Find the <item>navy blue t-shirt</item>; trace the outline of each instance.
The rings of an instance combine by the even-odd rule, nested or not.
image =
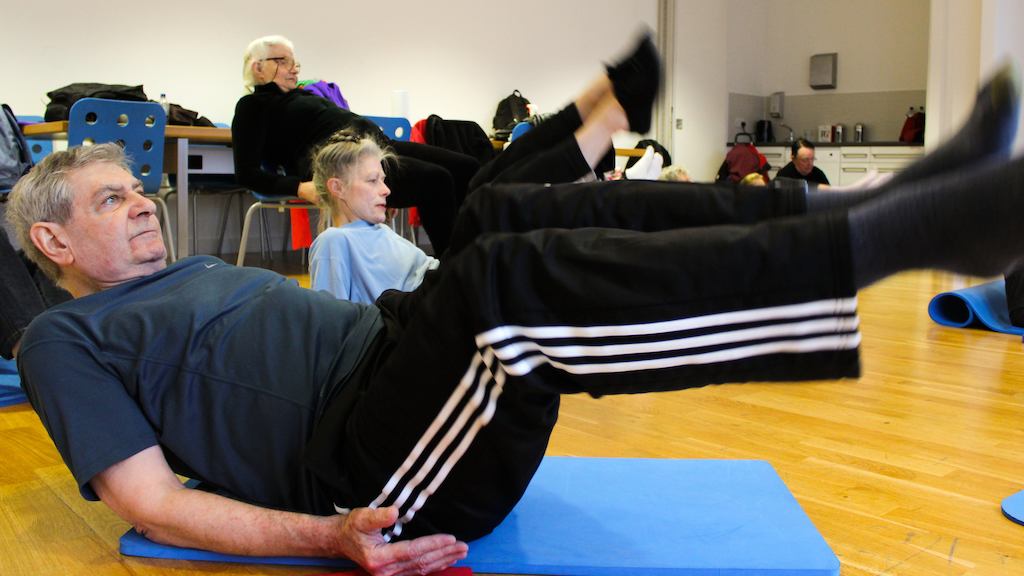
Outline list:
[[[273,272],[255,268],[236,268],[210,256],[186,258],[162,271],[53,308],[32,322],[23,340],[18,360],[22,383],[34,407],[87,499],[97,499],[88,483],[99,471],[159,443],[174,472],[204,481],[247,501],[269,507],[317,513],[331,513],[331,504],[300,460],[326,395],[334,396],[382,326],[378,309],[338,300],[327,294],[308,290]]]

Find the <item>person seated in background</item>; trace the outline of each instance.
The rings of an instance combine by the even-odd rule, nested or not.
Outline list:
[[[338,298],[371,304],[387,289],[411,291],[420,285],[428,271],[438,267],[439,262],[383,224],[389,191],[385,175],[403,161],[373,140],[346,129],[337,133],[316,151],[312,164],[313,178],[321,211],[321,231],[313,243],[310,254],[311,289],[327,291]],[[596,169],[613,147],[612,135],[628,127],[609,74],[603,74],[594,80],[567,106],[515,140],[500,155],[483,166],[471,181],[470,198],[475,188],[491,183],[530,183],[549,184],[596,180]],[[632,180],[654,180],[661,170],[661,156],[649,145],[641,159],[626,170]],[[649,89],[634,107],[650,109],[655,93]],[[641,47],[652,52],[654,47]]]
[[[673,164],[663,168],[661,173],[658,179],[664,181],[688,182],[692,181],[688,172],[684,167]]]
[[[17,355],[20,342],[25,330],[34,318],[48,308],[70,299],[71,295],[59,287],[28,258],[23,251],[16,251],[10,242],[5,229],[0,225],[0,269],[3,273],[0,283],[0,341],[0,357],[10,360]]]
[[[386,177],[393,192],[388,201],[390,207],[417,207],[423,227],[437,255],[447,248],[457,210],[466,195],[469,180],[479,167],[478,161],[469,156],[429,145],[391,140],[372,122],[312,93],[297,88],[300,65],[296,59],[291,41],[281,36],[268,36],[251,41],[244,54],[243,75],[248,93],[237,102],[232,123],[232,136],[236,177],[240,184],[264,194],[298,196],[312,203],[316,203],[316,192],[312,182],[310,159],[313,150],[338,130],[347,129],[371,136],[390,147],[403,161]],[[285,175],[277,174],[276,167],[283,168]]]
[[[751,172],[745,176],[740,180],[739,184],[743,185],[752,186],[766,186],[765,175],[757,172]]]
[[[815,157],[815,144],[803,138],[798,138],[791,146],[791,161],[777,172],[776,177],[806,180],[809,184],[816,184],[820,186],[829,186],[830,182],[824,172],[814,165]]]
[[[385,289],[411,291],[420,285],[427,270],[436,268],[439,262],[408,240],[400,236],[384,223],[387,217],[386,201],[391,191],[385,183],[384,163],[394,158],[392,152],[382,150],[374,139],[343,129],[334,135],[316,152],[313,162],[313,180],[318,193],[317,203],[320,208],[319,233],[311,245],[309,267],[311,288],[328,292],[337,298],[367,304],[372,304]]]

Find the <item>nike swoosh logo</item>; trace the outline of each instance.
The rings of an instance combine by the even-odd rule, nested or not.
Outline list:
[[[206,269],[210,269],[216,266],[218,264],[214,263],[210,263],[212,264],[206,264],[204,265]]]

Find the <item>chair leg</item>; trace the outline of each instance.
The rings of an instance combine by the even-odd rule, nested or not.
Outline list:
[[[159,196],[152,196],[151,198],[159,207],[161,211],[162,226],[165,233],[169,256],[172,263],[177,261],[176,255],[174,237],[170,221],[168,207],[164,199]]]
[[[269,225],[264,211],[260,211],[260,222],[261,230],[260,241],[261,261],[273,262],[272,249],[269,237]]]
[[[198,254],[197,243],[198,229],[197,224],[198,202],[198,198],[199,194],[193,192],[191,195],[192,207],[190,215],[191,219],[191,246],[192,254]]]
[[[244,265],[244,260],[246,252],[248,236],[252,217],[254,212],[258,210],[262,207],[262,203],[257,201],[247,209],[242,227],[239,251],[236,262],[236,266],[241,267]]]
[[[227,194],[227,200],[223,209],[223,213],[219,231],[218,240],[216,251],[218,257],[222,257],[222,246],[229,214],[232,202],[237,194],[233,193]]]
[[[282,239],[282,258],[286,257],[287,255],[292,226],[291,221],[291,210],[285,210],[284,214],[285,218],[284,233]]]

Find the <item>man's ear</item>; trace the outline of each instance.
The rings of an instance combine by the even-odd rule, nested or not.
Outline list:
[[[29,232],[30,238],[39,251],[59,266],[63,267],[68,266],[74,261],[74,256],[63,227],[59,224],[48,222],[37,222],[32,225]]]

